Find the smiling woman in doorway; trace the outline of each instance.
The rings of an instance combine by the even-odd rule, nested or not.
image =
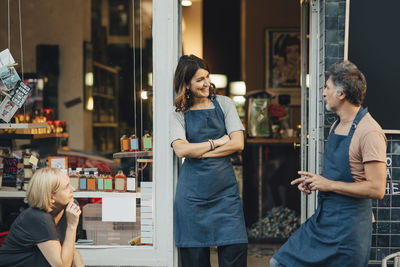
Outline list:
[[[232,100],[225,96],[217,96],[212,93],[213,86],[211,82],[209,69],[204,60],[192,55],[180,57],[174,79],[174,89],[177,94],[171,121],[171,144],[177,156],[185,159],[179,174],[175,201],[174,216],[175,240],[180,252],[182,267],[203,267],[210,266],[210,246],[218,246],[218,261],[220,267],[241,267],[246,266],[247,256],[247,237],[242,207],[235,175],[230,160],[230,155],[235,152],[243,150],[244,144],[243,127]]]

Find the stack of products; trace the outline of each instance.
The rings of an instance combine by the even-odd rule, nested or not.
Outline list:
[[[268,212],[267,216],[255,223],[248,229],[248,237],[255,239],[287,239],[299,228],[300,224],[300,218],[296,215],[294,211],[289,209],[286,207],[279,206],[281,207],[275,207]]]
[[[130,168],[130,172],[127,177],[120,168],[118,172],[113,178],[110,171],[99,171],[95,168],[84,169],[72,167],[69,172],[70,182],[72,186],[77,191],[90,191],[121,192],[136,192],[137,188],[136,173],[133,167]]]
[[[135,133],[132,133],[128,138],[128,134],[124,133],[121,137],[120,139],[120,143],[121,151],[124,152],[133,152],[138,151],[140,150],[139,145],[139,140]],[[142,138],[141,143],[141,147],[142,151],[151,151],[152,149],[152,141],[153,143],[152,136],[147,132],[149,131],[145,131],[145,133]]]

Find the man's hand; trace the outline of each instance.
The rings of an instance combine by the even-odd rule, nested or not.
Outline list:
[[[292,185],[298,184],[298,189],[302,192],[306,194],[311,194],[311,191],[317,191],[315,190],[324,191],[331,191],[331,187],[332,181],[319,175],[308,172],[303,171],[299,171],[298,174],[302,176],[302,177],[296,179],[291,182],[291,186]]]

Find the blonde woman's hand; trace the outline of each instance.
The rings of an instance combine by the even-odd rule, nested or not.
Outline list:
[[[81,210],[79,206],[72,201],[67,205],[67,206],[65,210],[66,214],[67,223],[68,225],[76,228],[79,222],[79,218],[81,213]]]
[[[231,138],[227,135],[225,135],[223,136],[218,139],[214,140],[215,147],[218,147],[223,145],[227,143],[230,139]]]

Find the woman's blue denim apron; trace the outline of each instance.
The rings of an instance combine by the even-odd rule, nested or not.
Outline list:
[[[363,267],[368,265],[372,231],[371,200],[367,199],[353,198],[331,192],[319,192],[318,197],[318,207],[313,216],[308,219],[289,239],[273,257],[281,264],[288,267],[296,266],[341,267],[345,266],[352,267]],[[367,109],[360,108],[358,113],[347,136],[337,135],[334,132],[339,122],[336,123],[329,136],[326,145],[324,157],[324,166],[322,176],[332,180],[344,182],[355,182],[350,170],[349,161],[349,149],[350,143],[358,123],[367,112]]]
[[[220,246],[232,244],[247,243],[247,237],[241,201],[239,196],[237,183],[232,165],[229,156],[218,158],[206,158],[202,159],[186,158],[183,164],[179,174],[174,207],[175,241],[177,247],[199,247]],[[206,142],[210,139],[217,139],[226,134],[224,115],[218,102],[213,97],[212,100],[215,108],[202,110],[190,110],[185,115],[186,138],[191,143]]]

